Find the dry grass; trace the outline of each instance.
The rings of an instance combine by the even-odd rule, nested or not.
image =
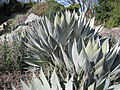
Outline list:
[[[43,15],[48,9],[49,7],[48,3],[42,2],[44,3],[38,3],[33,6],[28,12],[29,13],[34,13],[39,16]]]
[[[17,90],[20,90],[21,85],[20,84],[20,79],[21,79],[26,82],[27,85],[27,79],[30,80],[31,80],[32,73],[30,72],[23,72],[21,73],[20,71],[16,71],[11,73],[9,72],[2,73],[1,71],[0,76],[0,90],[12,90],[11,85],[12,83],[15,87],[16,85]],[[40,72],[35,72],[36,75],[40,74],[38,73]]]

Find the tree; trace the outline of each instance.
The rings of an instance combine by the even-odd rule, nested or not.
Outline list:
[[[98,24],[106,24],[104,25],[108,28],[116,27],[120,26],[120,0],[98,0],[98,4],[96,4],[94,10],[97,22],[98,21],[99,21]]]

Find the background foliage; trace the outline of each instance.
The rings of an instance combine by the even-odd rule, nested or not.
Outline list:
[[[95,10],[94,13],[95,11],[96,20],[100,22],[97,23],[100,24],[102,23],[103,25],[104,23],[107,28],[118,27],[120,26],[120,0],[98,0],[98,4],[95,5],[94,10]]]

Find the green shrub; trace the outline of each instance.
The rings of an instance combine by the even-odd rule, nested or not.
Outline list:
[[[11,35],[13,34],[6,34],[8,35],[4,35],[0,37],[0,42],[1,40],[0,45],[1,43],[0,48],[0,71],[10,71],[21,70],[21,64],[22,58],[24,54],[24,44],[21,45],[19,41],[19,45],[14,39],[11,39]]]
[[[29,13],[34,13],[39,16],[46,15],[50,14],[48,13],[53,13],[54,15],[57,11],[61,11],[64,10],[64,6],[60,4],[55,1],[50,1],[52,0],[49,1],[35,4],[28,12]]]
[[[100,22],[97,23],[101,24],[105,24],[105,27],[109,28],[118,27],[120,26],[120,4],[119,6],[120,0],[100,0],[97,2],[99,3],[95,5],[94,8],[96,19],[96,20]]]
[[[79,13],[80,4],[74,4],[76,5],[71,5],[67,7],[66,8],[66,9],[71,11],[72,13],[75,9],[75,12]]]

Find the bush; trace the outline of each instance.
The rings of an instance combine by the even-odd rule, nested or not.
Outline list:
[[[46,15],[50,14],[48,13],[53,13],[54,15],[57,11],[61,11],[64,10],[64,6],[60,4],[55,1],[48,1],[46,2],[38,3],[33,6],[28,12],[29,13],[34,13],[39,16],[41,16],[45,14]]]
[[[66,9],[71,11],[72,13],[75,9],[75,12],[79,13],[80,4],[74,4],[76,5],[71,5],[67,7],[66,8]]]
[[[16,0],[13,2],[13,0],[10,0],[10,3],[9,4],[5,4],[5,2],[1,8],[0,6],[0,24],[1,24],[11,18],[11,14],[12,15],[12,19],[14,15],[12,14],[17,13],[21,13],[22,11],[22,13],[27,11],[29,9],[35,4],[31,2],[32,3],[24,3],[16,1]]]
[[[116,1],[112,0],[107,0],[109,1],[105,0],[99,0],[97,6],[96,4],[94,8],[96,19],[98,22],[99,20],[99,24],[106,24],[104,25],[108,28],[119,27],[120,25],[120,4],[119,6],[120,0],[114,0]]]
[[[9,36],[10,35],[9,33],[8,37],[5,35],[0,37],[1,42],[0,43],[1,43],[0,48],[0,71],[12,71],[21,70],[21,64],[22,58],[24,54],[24,50],[23,52],[24,48],[24,44],[22,44],[22,45],[17,43],[17,42],[12,40]]]

